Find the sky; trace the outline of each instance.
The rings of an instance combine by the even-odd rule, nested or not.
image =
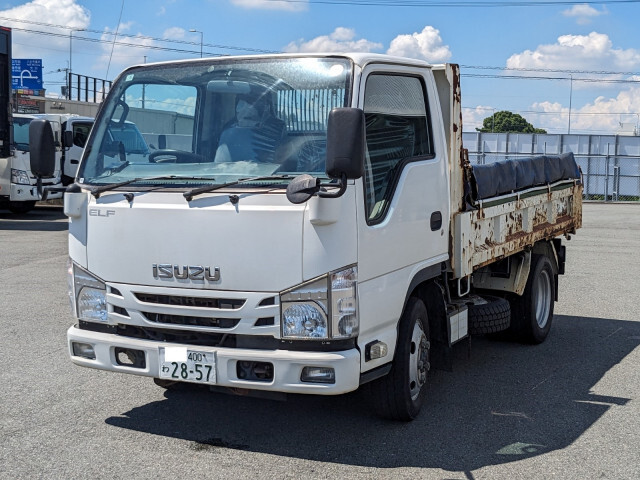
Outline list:
[[[140,63],[200,57],[201,46],[205,56],[243,54],[259,52],[324,52],[357,51],[392,54],[422,59],[432,63],[452,62],[462,65],[462,94],[464,131],[472,131],[496,111],[507,110],[521,114],[536,127],[557,133],[610,134],[640,126],[640,0],[589,2],[530,0],[189,0],[0,0],[0,25],[13,28],[13,58],[42,59],[45,86],[48,95],[58,95],[70,62],[73,73],[112,80],[127,66]]]

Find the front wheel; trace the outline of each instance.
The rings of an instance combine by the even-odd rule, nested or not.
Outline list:
[[[389,374],[375,381],[371,385],[375,409],[381,416],[395,420],[408,421],[413,420],[418,414],[425,399],[427,378],[430,365],[430,353],[429,330],[427,310],[422,300],[411,296],[400,320],[397,345],[393,365]]]
[[[10,201],[8,207],[11,212],[15,214],[24,214],[29,212],[35,207],[36,203],[35,201]]]

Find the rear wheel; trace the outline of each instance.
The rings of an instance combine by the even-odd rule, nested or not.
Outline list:
[[[10,201],[8,207],[11,212],[15,214],[24,214],[32,210],[35,206],[36,202],[34,201]]]
[[[544,255],[533,255],[531,269],[524,293],[521,297],[511,298],[511,305],[512,315],[511,320],[513,329],[520,339],[528,343],[538,344],[543,342],[548,335],[552,325],[555,296],[555,281],[556,277],[551,263],[548,257]]]
[[[384,417],[396,420],[409,421],[417,416],[425,399],[427,378],[430,365],[429,360],[430,348],[427,310],[422,300],[411,296],[400,320],[397,345],[393,365],[389,374],[371,383],[373,400],[377,413]]]

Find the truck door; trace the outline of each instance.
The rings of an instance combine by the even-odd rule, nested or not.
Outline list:
[[[75,178],[80,160],[88,137],[93,124],[93,122],[87,121],[80,121],[74,122],[70,120],[67,123],[67,130],[71,130],[72,132],[73,143],[72,144],[65,153],[63,172],[64,177],[69,180]]]
[[[359,91],[358,106],[364,110],[366,122],[366,145],[365,174],[363,178],[363,204],[359,209],[358,259],[360,302],[362,318],[375,318],[378,322],[389,325],[398,321],[411,280],[417,277],[434,277],[440,273],[440,263],[448,258],[449,217],[446,150],[431,72],[427,69],[369,64],[363,71]],[[376,297],[385,301],[376,301]]]

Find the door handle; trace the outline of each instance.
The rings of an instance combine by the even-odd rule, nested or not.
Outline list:
[[[431,230],[435,231],[439,230],[442,226],[442,215],[440,211],[436,211],[431,214],[430,222]]]

